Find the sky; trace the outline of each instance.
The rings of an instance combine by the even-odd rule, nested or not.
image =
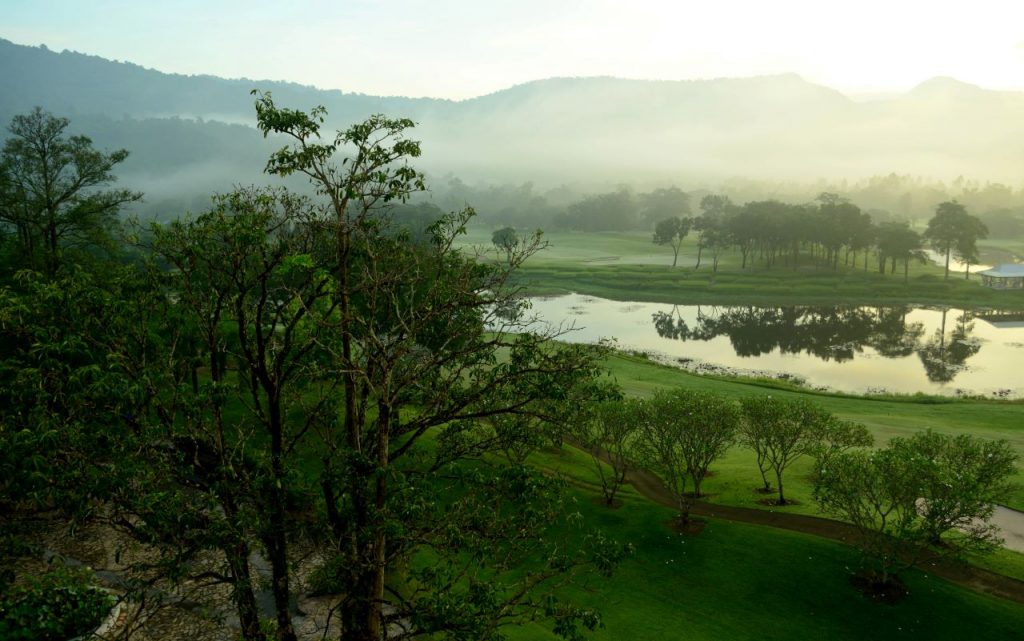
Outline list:
[[[463,100],[518,84],[547,77],[596,76],[670,80],[737,77],[793,72],[853,96],[902,92],[934,76],[947,76],[992,89],[1024,90],[1024,3],[1020,0],[701,0],[273,0],[223,1],[211,0],[0,0],[0,37],[22,44],[78,51],[170,72],[263,80],[286,80],[323,88],[378,95],[426,96]]]

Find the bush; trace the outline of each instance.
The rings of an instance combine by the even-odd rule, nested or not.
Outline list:
[[[60,567],[38,577],[34,577],[26,584],[14,586],[0,600],[0,639],[7,641],[65,641],[90,632],[101,623],[115,603],[114,597],[98,588],[93,583],[91,573],[86,570]]]

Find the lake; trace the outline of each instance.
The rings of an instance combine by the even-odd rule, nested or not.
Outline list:
[[[699,372],[751,375],[794,380],[811,387],[861,393],[869,392],[924,393],[949,395],[972,394],[1008,398],[1024,396],[1024,382],[1019,378],[1024,351],[1024,314],[912,307],[787,306],[777,307],[686,305],[614,301],[571,293],[567,296],[532,298],[530,312],[546,323],[572,325],[562,341],[591,342],[613,337],[620,349],[643,352],[658,360]]]

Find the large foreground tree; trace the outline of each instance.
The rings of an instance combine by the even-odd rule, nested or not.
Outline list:
[[[599,372],[593,347],[552,344],[549,335],[529,334],[517,290],[509,285],[510,274],[543,245],[538,234],[513,248],[504,265],[483,264],[459,252],[454,245],[472,214],[471,210],[445,217],[431,228],[429,243],[409,243],[403,236],[386,233],[387,208],[425,187],[422,175],[407,163],[420,154],[419,144],[406,136],[413,122],[376,116],[322,140],[323,108],[306,113],[278,107],[267,93],[257,96],[258,127],[266,134],[280,134],[292,142],[271,156],[266,170],[273,175],[306,175],[322,199],[316,206],[324,232],[320,250],[310,258],[331,276],[332,313],[317,320],[330,336],[319,343],[332,380],[339,382],[338,419],[316,430],[316,474],[327,527],[327,561],[333,585],[344,597],[339,605],[346,640],[380,641],[389,625],[403,638],[438,633],[461,639],[496,639],[498,625],[538,616],[554,620],[556,633],[573,637],[581,624],[594,625],[593,616],[540,589],[581,567],[596,564],[606,571],[616,549],[598,536],[587,538],[601,552],[569,551],[541,534],[560,519],[551,481],[516,465],[488,470],[458,466],[459,458],[481,454],[481,439],[493,439],[493,430],[478,430],[479,421],[515,414],[554,424],[565,422]],[[529,557],[531,572],[505,573]],[[423,554],[432,559],[429,570],[413,562]],[[436,449],[418,447],[436,433]]]

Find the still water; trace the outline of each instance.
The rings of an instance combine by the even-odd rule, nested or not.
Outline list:
[[[545,323],[574,327],[562,339],[575,342],[595,342],[603,338],[615,339],[619,349],[643,351],[660,360],[697,371],[791,378],[811,387],[862,393],[875,392],[966,394],[1006,397],[1024,397],[1024,385],[1020,366],[1024,359],[1024,314],[913,307],[845,307],[801,306],[779,307],[673,305],[614,301],[573,294],[564,296],[532,299],[532,312]]]

